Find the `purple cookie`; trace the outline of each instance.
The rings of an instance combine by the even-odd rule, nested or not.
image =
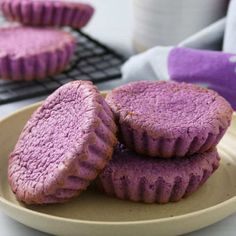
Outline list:
[[[112,155],[114,146],[116,145],[116,126],[113,120],[113,114],[103,98],[91,82],[76,81],[67,84],[61,87],[48,97],[41,107],[35,112],[25,126],[15,147],[9,158],[8,176],[11,189],[16,195],[17,199],[28,204],[43,204],[64,202],[80,194],[80,192],[86,189],[92,180],[96,178],[100,171],[105,167]]]
[[[0,8],[6,18],[12,21],[17,21],[22,23],[26,25],[39,26],[69,26],[79,29],[83,27],[88,23],[92,16],[94,12],[94,8],[87,4],[81,3],[77,3],[72,1],[58,0],[4,0],[0,0]]]
[[[232,115],[232,109],[229,103],[223,97],[219,96],[216,92],[190,84],[172,82],[142,81],[128,84],[115,89],[107,95],[106,101],[112,109],[119,124],[121,140],[127,147],[139,153],[154,157],[159,156],[159,157],[168,158],[177,156],[182,157],[196,153],[202,153],[217,145],[224,134],[230,123]]]
[[[4,79],[17,80],[25,80],[42,79],[48,76],[57,74],[66,68],[74,52],[75,46],[75,39],[70,34],[60,30],[45,28],[43,29],[27,27],[11,27],[9,28],[4,28],[0,29],[0,77]]]
[[[196,154],[192,156],[184,158],[175,158],[171,159],[153,158],[144,157],[126,149],[122,145],[118,145],[112,159],[99,176],[97,184],[102,191],[111,196],[115,196],[121,199],[126,199],[138,202],[138,201],[148,203],[159,203],[176,202],[183,198],[188,196],[197,190],[212,174],[218,167],[220,159],[216,149],[214,149],[202,154]]]

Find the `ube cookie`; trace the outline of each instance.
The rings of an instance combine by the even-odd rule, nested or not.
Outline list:
[[[122,145],[118,145],[112,159],[99,176],[97,183],[100,189],[110,196],[114,196],[121,199],[125,199],[137,202],[154,203],[160,203],[175,202],[195,192],[212,174],[218,167],[220,159],[216,149],[214,149],[202,154],[196,154],[192,156],[181,158],[166,159],[160,158],[148,158],[128,150]]]
[[[0,9],[2,10],[3,14],[8,20],[20,22],[25,25],[38,26],[70,26],[79,29],[83,27],[88,23],[92,16],[94,12],[94,8],[88,4],[65,0],[21,0],[0,0]]]
[[[190,84],[172,82],[142,81],[128,84],[115,89],[109,93],[106,99],[113,111],[120,127],[120,134],[122,142],[129,148],[139,153],[154,157],[159,156],[159,157],[168,158],[176,156],[182,157],[196,153],[202,153],[217,145],[224,134],[230,123],[232,115],[232,109],[229,103],[223,97],[219,96],[216,92]]]
[[[0,29],[0,77],[4,79],[15,80],[25,80],[42,79],[48,76],[57,74],[66,68],[75,50],[75,39],[70,34],[60,30],[45,28],[35,28],[18,26],[14,27],[4,28]]]
[[[24,128],[14,149],[9,158],[8,177],[11,188],[18,200],[22,201],[28,204],[43,204],[64,202],[80,194],[100,172],[105,166],[111,157],[113,152],[113,148],[116,143],[116,126],[113,120],[113,114],[103,98],[94,86],[89,82],[76,81],[67,84],[61,87],[48,97],[41,107],[34,113]]]

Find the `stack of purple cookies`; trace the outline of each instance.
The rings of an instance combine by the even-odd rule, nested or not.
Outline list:
[[[85,26],[89,22],[95,10],[90,5],[82,3],[77,3],[72,1],[58,0],[0,0],[0,9],[2,13],[9,21],[21,23],[23,25],[13,25],[0,28],[0,46],[1,50],[0,57],[0,78],[11,80],[26,80],[43,79],[61,72],[66,69],[74,53],[75,47],[75,39],[71,34],[57,28],[59,27],[68,26],[79,29]]]
[[[211,90],[186,83],[146,81],[131,83],[112,90],[104,99],[95,86],[88,82],[76,81],[64,85],[47,98],[40,108],[36,110],[24,128],[14,150],[9,157],[8,176],[10,185],[18,200],[22,201],[28,204],[44,204],[65,202],[85,191],[91,182],[95,179],[99,188],[107,194],[118,198],[149,203],[164,203],[178,201],[196,191],[213,173],[219,166],[220,158],[217,152],[216,146],[223,136],[230,124],[232,116],[232,109],[229,103],[215,92]]]
[[[106,101],[112,109],[119,128],[119,139],[122,144],[118,145],[115,151],[113,158],[99,177],[99,184],[102,190],[109,195],[113,195],[121,199],[128,199],[134,201],[139,201],[149,203],[163,203],[179,201],[182,197],[187,197],[198,189],[213,173],[218,168],[220,159],[216,147],[223,136],[230,123],[232,115],[232,109],[230,105],[223,97],[219,96],[216,92],[190,84],[170,82],[159,82],[143,81],[128,84],[114,90],[107,96]]]

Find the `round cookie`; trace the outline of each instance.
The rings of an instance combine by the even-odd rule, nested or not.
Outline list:
[[[1,0],[0,5],[0,9],[2,10],[3,14],[8,20],[20,22],[25,25],[38,26],[70,26],[79,29],[83,27],[88,23],[92,16],[94,12],[94,8],[88,4],[80,3],[72,1],[64,0],[10,0]]]
[[[218,167],[220,159],[216,150],[214,149],[202,154],[196,154],[192,156],[184,158],[162,159],[164,158],[151,158],[145,157],[128,150],[122,145],[118,145],[115,151],[112,159],[99,176],[97,183],[100,189],[110,196],[114,196],[121,199],[125,199],[137,202],[154,203],[160,203],[175,202],[193,193],[207,180]]]
[[[96,178],[99,173],[105,166],[111,157],[113,152],[113,148],[116,144],[116,126],[113,120],[113,114],[103,98],[91,82],[76,81],[67,84],[61,87],[48,97],[41,107],[36,110],[24,128],[14,149],[9,158],[8,177],[11,188],[18,200],[22,201],[28,204],[43,204],[64,202],[75,196],[79,195],[81,191],[85,190],[92,180]]]
[[[42,79],[48,76],[57,74],[66,68],[75,50],[75,40],[73,36],[63,31],[49,28],[43,28],[45,29],[17,26],[19,27],[0,28],[0,77],[4,79],[17,80],[25,80]]]
[[[129,148],[139,153],[154,157],[159,156],[159,157],[168,158],[177,156],[182,157],[196,153],[202,153],[217,145],[224,134],[230,123],[233,111],[230,105],[223,97],[219,96],[216,92],[190,84],[172,82],[143,81],[127,84],[115,89],[109,93],[106,99],[113,111],[120,127],[120,134],[122,142]]]

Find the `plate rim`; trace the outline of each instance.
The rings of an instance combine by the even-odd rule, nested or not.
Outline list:
[[[0,196],[0,202],[5,205],[9,207],[13,208],[17,210],[22,211],[27,214],[30,214],[41,218],[45,218],[51,220],[59,221],[67,223],[73,223],[91,225],[103,225],[110,226],[115,225],[113,226],[130,225],[139,225],[146,224],[161,223],[165,223],[171,221],[177,221],[197,217],[206,213],[210,213],[214,212],[231,205],[236,204],[236,196],[232,197],[229,199],[225,201],[210,207],[206,208],[200,210],[177,216],[171,217],[167,217],[159,219],[142,220],[130,221],[102,221],[86,220],[82,220],[63,217],[58,216],[54,216],[49,214],[39,212],[20,206],[16,205],[13,203],[5,199],[4,197]],[[236,212],[235,208],[232,212]]]
[[[27,214],[32,214],[37,217],[44,218],[51,220],[59,221],[67,223],[72,223],[92,225],[104,225],[108,226],[135,225],[149,224],[158,223],[166,223],[164,222],[183,220],[187,218],[199,216],[203,214],[213,212],[234,204],[236,205],[236,195],[222,202],[207,208],[192,212],[172,217],[166,217],[158,219],[141,220],[129,221],[102,221],[86,220],[82,220],[51,215],[46,213],[43,213],[19,206],[13,203],[0,195],[0,203],[7,207],[10,207],[15,210],[22,211]],[[16,115],[30,109],[35,108],[42,104],[42,101],[41,101],[16,110],[16,111],[0,119],[0,123],[6,122],[7,120]],[[236,119],[236,113],[234,110],[233,115]],[[232,212],[236,212],[236,206],[235,209],[232,209]],[[106,94],[103,91],[102,94]]]

